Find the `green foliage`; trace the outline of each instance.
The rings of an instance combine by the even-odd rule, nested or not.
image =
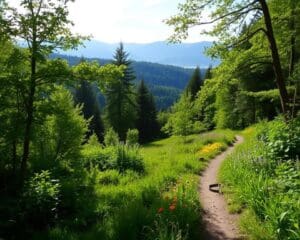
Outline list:
[[[75,99],[77,104],[82,104],[82,112],[86,120],[89,120],[89,130],[87,134],[87,138],[88,138],[94,133],[97,135],[99,142],[103,142],[104,130],[103,122],[100,115],[100,110],[99,103],[97,102],[95,94],[90,83],[86,81],[81,81],[78,89],[76,89],[75,95]]]
[[[130,60],[128,60],[128,54],[124,50],[122,42],[116,50],[113,63],[117,66],[124,67],[123,76],[119,78],[115,81],[108,85],[104,93],[106,98],[106,118],[109,126],[113,127],[118,134],[121,140],[125,140],[127,130],[134,127],[135,123],[136,115],[136,107],[134,90],[132,81],[135,79]]]
[[[276,160],[299,159],[300,153],[300,141],[299,137],[300,133],[300,123],[299,118],[294,119],[288,124],[284,122],[284,120],[280,118],[268,124],[268,128],[264,128],[261,133],[258,133],[263,140],[264,140],[267,145],[268,150],[268,154],[270,158]]]
[[[96,168],[102,171],[104,171],[110,169],[116,169],[117,163],[117,155],[114,147],[111,146],[103,148],[96,146],[86,145],[82,151],[83,159],[83,165],[87,168],[89,169]]]
[[[137,145],[139,141],[139,131],[136,129],[128,129],[126,136],[126,145],[131,146]]]
[[[254,239],[299,239],[299,214],[300,210],[299,199],[299,186],[300,182],[299,169],[299,163],[294,160],[284,160],[286,155],[276,156],[276,160],[271,158],[269,146],[264,137],[270,130],[270,135],[275,136],[284,132],[280,120],[269,123],[263,123],[259,126],[252,127],[244,131],[245,143],[241,144],[232,155],[228,157],[221,168],[220,175],[220,179],[225,185],[224,190],[229,201],[235,211],[244,211],[243,208],[247,208],[242,217],[242,228]],[[265,133],[261,134],[261,129],[265,129]],[[259,133],[260,140],[256,140]],[[259,232],[264,235],[258,236]],[[282,138],[287,142],[289,140]]]
[[[137,146],[133,146],[121,144],[119,145],[118,145],[116,150],[117,152],[117,168],[120,172],[124,172],[127,170],[133,170],[137,172],[142,173],[144,172],[144,163],[142,158],[140,154],[139,153],[139,147]]]
[[[118,185],[120,180],[120,173],[116,170],[106,170],[108,171],[101,172],[99,175],[99,183],[105,185]]]
[[[59,201],[60,189],[60,184],[58,180],[52,178],[50,171],[46,170],[39,173],[35,173],[28,181],[25,186],[25,188],[22,199],[22,202],[24,205],[25,220],[36,226],[40,226],[44,227],[48,224],[53,223],[54,219],[57,217]]]
[[[149,91],[143,80],[142,80],[139,86],[138,85],[137,96],[137,116],[136,125],[139,132],[139,138],[140,142],[145,142],[150,140],[156,137],[159,133],[159,128],[157,120],[157,114],[153,96],[152,95]]]
[[[194,72],[190,80],[187,85],[186,90],[185,88],[185,93],[187,93],[191,95],[191,96],[193,100],[196,96],[198,92],[203,84],[203,82],[201,78],[201,74],[200,69],[198,66],[194,71]]]
[[[86,145],[82,151],[83,159],[83,166],[87,168],[87,169],[91,171],[96,168],[101,171],[111,170],[113,169],[117,170],[122,173],[128,170],[132,170],[140,173],[144,172],[144,165],[142,157],[139,153],[139,149],[138,145],[134,144],[122,144],[118,143],[117,145],[113,145],[102,148],[102,147],[90,145]]]
[[[199,92],[197,97],[195,100],[194,107],[197,114],[197,119],[201,121],[204,124],[205,128],[209,130],[214,128],[215,124],[213,120],[215,115],[216,109],[215,100],[216,102],[216,94],[218,87],[218,82],[214,79],[208,79],[204,81],[204,84]]]
[[[186,136],[192,133],[200,132],[204,130],[204,128],[202,124],[196,121],[195,120],[195,116],[194,103],[192,102],[191,95],[189,94],[183,94],[181,98],[172,108],[171,113],[166,124],[163,128],[164,131],[170,134],[181,136]]]
[[[234,81],[234,80],[229,83],[225,83],[222,88],[217,91],[216,96],[216,103],[215,101],[217,111],[216,112],[214,121],[215,121],[217,129],[218,128],[225,128],[223,129],[230,128],[235,129],[240,127],[239,121],[239,117],[234,110],[233,112],[232,109],[235,109],[236,97],[236,93],[237,81]]]
[[[87,129],[88,122],[84,118],[81,113],[81,107],[77,106],[74,107],[73,99],[71,93],[67,90],[60,86],[57,86],[46,103],[45,104],[45,108],[51,106],[45,118],[44,123],[36,132],[36,138],[33,146],[35,150],[34,167],[39,168],[49,167],[54,168],[61,168],[67,170],[74,170],[75,166],[79,163],[80,153],[81,147],[84,140]]]
[[[119,143],[119,137],[117,133],[115,132],[113,128],[109,128],[106,132],[104,138],[104,142],[105,146],[117,146]]]

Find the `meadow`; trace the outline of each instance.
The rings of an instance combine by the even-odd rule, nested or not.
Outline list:
[[[48,232],[47,236],[36,234],[35,239],[43,238],[56,239],[175,239],[195,239],[200,235],[201,210],[198,193],[199,174],[205,167],[210,159],[225,149],[234,141],[234,132],[227,130],[218,130],[207,133],[183,137],[174,136],[161,140],[152,142],[140,147],[137,154],[143,159],[144,171],[140,172],[128,169],[123,172],[114,169],[100,170],[94,165],[88,167],[85,181],[87,186],[92,186],[90,195],[80,196],[77,202],[81,205],[75,205],[77,209],[76,216],[62,222]],[[86,160],[97,152],[110,151],[106,148],[101,148],[92,144],[87,144],[83,151]]]

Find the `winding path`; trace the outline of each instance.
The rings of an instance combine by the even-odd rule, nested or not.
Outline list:
[[[200,196],[200,201],[202,205],[203,211],[203,215],[202,217],[204,229],[203,238],[205,240],[235,240],[242,239],[242,237],[239,233],[236,223],[238,215],[233,214],[229,214],[227,210],[227,205],[223,196],[219,193],[213,192],[209,190],[209,185],[212,184],[217,183],[217,176],[219,168],[222,162],[233,150],[235,146],[243,142],[243,137],[239,136],[236,137],[237,141],[230,147],[225,151],[211,160],[208,166],[201,176],[200,181],[200,188],[199,192]]]

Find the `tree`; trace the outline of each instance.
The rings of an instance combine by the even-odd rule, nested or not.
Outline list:
[[[186,136],[192,133],[201,132],[199,131],[203,130],[202,126],[199,121],[195,121],[196,114],[194,110],[194,102],[193,102],[190,94],[182,94],[182,95],[179,101],[172,106],[171,113],[168,119],[168,120],[167,124],[163,127],[163,130],[168,133],[171,134],[179,136]]]
[[[139,132],[139,138],[140,142],[143,142],[148,141],[154,138],[159,132],[159,125],[157,119],[157,114],[156,110],[153,96],[149,91],[143,80],[139,84],[137,92],[137,118],[136,125]]]
[[[11,8],[5,11],[4,18],[9,24],[8,29],[1,29],[1,31],[7,31],[15,38],[24,40],[27,44],[29,55],[30,74],[26,88],[25,107],[26,116],[25,123],[25,128],[23,144],[23,151],[21,165],[21,182],[23,183],[27,168],[30,151],[30,145],[32,132],[32,128],[35,116],[35,104],[37,93],[37,88],[42,85],[51,83],[59,75],[56,71],[55,76],[46,70],[46,72],[38,71],[39,66],[43,63],[48,55],[56,48],[63,48],[65,49],[72,48],[78,45],[80,41],[80,37],[72,35],[69,27],[72,23],[68,18],[68,13],[67,4],[71,1],[67,0],[58,0],[54,2],[50,0],[22,0],[20,4],[22,9],[19,11]],[[50,73],[50,76],[46,75]]]
[[[36,130],[35,135],[37,135],[32,144],[35,149],[34,154],[35,154],[34,158],[38,161],[35,161],[35,167],[43,166],[47,165],[47,168],[67,170],[74,170],[77,165],[78,167],[78,161],[80,156],[80,152],[85,135],[88,129],[89,121],[85,120],[82,114],[82,107],[79,105],[75,105],[72,94],[68,90],[61,86],[56,86],[54,90],[46,101],[43,103],[47,109],[47,114],[42,126]]]
[[[186,38],[188,35],[188,30],[191,26],[200,25],[215,24],[212,31],[205,32],[221,38],[219,39],[224,39],[223,44],[228,48],[239,45],[241,43],[250,39],[258,33],[263,33],[266,37],[269,43],[273,67],[276,78],[277,88],[279,88],[282,112],[287,116],[288,112],[288,106],[289,98],[280,59],[277,45],[274,34],[273,27],[268,4],[265,0],[241,1],[236,0],[230,1],[192,0],[188,0],[183,4],[179,4],[179,14],[172,17],[166,21],[166,23],[175,27],[174,33],[171,37],[170,41],[179,41]],[[232,35],[242,26],[246,19],[249,19],[248,31],[244,39],[239,39]],[[204,15],[207,11],[211,13],[209,21],[202,21]],[[257,21],[262,18],[264,19],[264,26],[256,26]]]
[[[198,92],[203,84],[201,77],[201,75],[200,68],[197,66],[193,73],[193,74],[185,90],[185,92],[190,94],[192,98],[192,100],[194,100]]]
[[[111,84],[107,87],[105,92],[106,102],[106,118],[109,125],[113,127],[115,131],[119,134],[121,140],[125,140],[127,130],[135,127],[136,111],[135,113],[136,106],[132,80],[133,81],[135,79],[131,65],[131,61],[128,58],[128,54],[124,50],[123,45],[121,42],[120,45],[116,50],[113,63],[117,66],[125,66],[124,75],[116,81]]]
[[[203,81],[207,79],[211,79],[212,77],[212,65],[209,65],[209,66],[206,70],[205,74],[204,79]]]
[[[80,85],[78,89],[76,89],[75,96],[75,98],[76,102],[83,105],[82,110],[85,119],[90,119],[89,130],[87,133],[87,138],[88,138],[94,133],[96,134],[99,141],[100,142],[104,141],[103,140],[104,130],[103,121],[102,123],[100,108],[91,85],[88,81],[84,80],[80,80]]]

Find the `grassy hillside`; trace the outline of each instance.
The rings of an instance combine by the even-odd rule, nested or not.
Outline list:
[[[227,147],[234,140],[234,133],[230,131],[214,131],[207,134],[183,137],[173,137],[149,143],[141,148],[140,152],[145,168],[144,173],[138,173],[132,170],[128,170],[122,173],[116,170],[99,171],[96,167],[89,169],[86,181],[86,186],[92,186],[89,197],[80,196],[80,205],[75,216],[69,217],[48,232],[48,236],[52,239],[131,239],[197,239],[199,231],[200,209],[197,190],[199,178],[198,174],[206,165],[208,160]],[[83,151],[84,159],[92,158],[93,154],[98,156],[108,151],[92,145],[86,145]],[[37,240],[46,235],[36,235]]]

